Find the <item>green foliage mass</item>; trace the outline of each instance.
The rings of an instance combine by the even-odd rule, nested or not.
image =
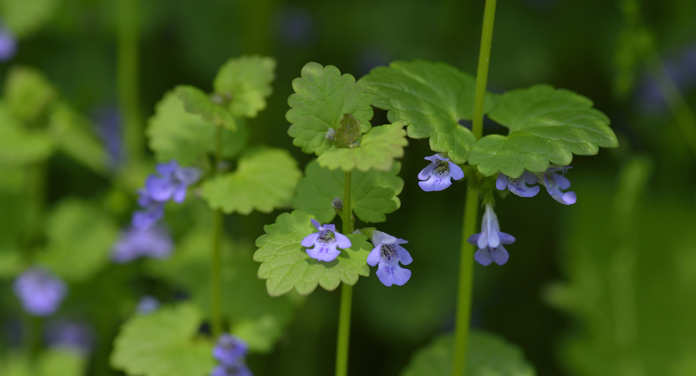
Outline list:
[[[0,359],[0,368],[3,371],[2,376],[81,376],[86,374],[87,362],[85,358],[77,352],[65,349],[51,349],[41,353],[35,357],[31,357],[18,353],[8,353]]]

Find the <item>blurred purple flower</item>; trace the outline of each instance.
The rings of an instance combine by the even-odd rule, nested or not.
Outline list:
[[[539,193],[540,188],[537,186],[530,186],[530,185],[539,183],[545,187],[552,198],[565,205],[570,205],[576,202],[576,193],[571,191],[563,192],[571,186],[570,182],[564,175],[567,170],[572,166],[556,166],[552,165],[544,173],[536,174],[526,171],[518,178],[510,178],[502,173],[499,174],[496,183],[496,189],[501,190],[507,189],[512,193],[521,197],[532,197]]]
[[[320,231],[317,233],[313,233],[307,236],[302,240],[301,245],[307,248],[306,253],[312,258],[321,261],[331,262],[341,253],[337,248],[338,247],[345,249],[351,247],[351,241],[344,235],[335,231],[335,225],[331,224],[322,225],[317,221],[312,218],[311,223]]]
[[[670,57],[665,58],[663,63],[668,77],[674,84],[680,92],[685,93],[693,88],[696,84],[696,44],[692,44],[685,47],[680,51]],[[640,110],[646,113],[658,114],[667,109],[667,101],[660,87],[658,80],[664,80],[664,77],[658,77],[646,72],[636,88],[636,95]]]
[[[438,154],[423,158],[432,162],[422,170],[420,172],[418,176],[419,182],[418,183],[422,190],[427,192],[444,190],[452,184],[451,179],[458,180],[464,178],[463,170],[457,165],[449,161],[449,159],[445,158]]]
[[[6,28],[0,23],[0,62],[5,62],[11,60],[14,56],[16,52],[17,48],[17,41],[13,34]]]
[[[225,333],[219,337],[213,350],[213,357],[219,362],[224,365],[232,366],[240,363],[246,355],[248,351],[248,348],[245,342],[235,336]]]
[[[46,331],[46,342],[49,347],[54,348],[60,348],[72,350],[86,357],[92,350],[94,343],[94,333],[88,326],[79,322],[67,321],[57,321],[49,324]]]
[[[526,171],[518,178],[511,178],[500,172],[496,181],[496,188],[499,190],[505,190],[506,188],[512,193],[521,197],[532,197],[539,193],[540,188],[537,186],[529,186],[537,183],[538,179],[535,175],[527,171]]]
[[[139,229],[147,229],[151,227],[161,219],[164,215],[164,203],[153,199],[145,188],[137,191],[139,195],[138,202],[139,206],[143,209],[135,212],[132,218],[132,226]]]
[[[41,316],[49,316],[55,312],[64,298],[67,292],[67,288],[64,282],[46,270],[40,267],[31,267],[25,271],[18,277],[14,280],[14,291],[16,295],[20,300],[25,310],[32,315]]]
[[[137,228],[131,228],[122,232],[113,248],[112,255],[112,260],[117,263],[127,263],[139,257],[148,257],[160,259],[168,257],[173,249],[173,242],[170,235],[162,227],[150,227],[145,229]]]
[[[278,32],[281,40],[289,44],[304,47],[309,46],[315,42],[317,34],[314,19],[311,13],[305,9],[293,7],[288,7],[281,10],[278,15]]]
[[[146,314],[151,313],[155,311],[159,308],[160,304],[159,300],[151,296],[147,295],[142,297],[138,303],[136,310],[137,314]]]
[[[398,264],[409,265],[413,260],[409,252],[399,244],[409,243],[406,240],[395,237],[380,231],[375,230],[372,237],[373,249],[369,254],[367,260],[368,265],[373,266],[379,265],[376,273],[379,279],[384,285],[388,287],[394,284],[401,286],[405,284],[411,277],[411,271],[403,268]]]
[[[119,112],[115,107],[109,106],[105,106],[95,111],[94,118],[99,136],[104,144],[109,156],[108,164],[113,170],[123,163],[124,159],[122,138],[121,133],[121,117]]]
[[[146,179],[145,186],[148,196],[156,201],[164,202],[171,199],[178,203],[182,203],[186,196],[188,186],[199,180],[201,176],[201,171],[193,167],[180,167],[177,161],[173,160],[167,163],[160,163],[155,167],[160,176],[152,174]]]
[[[357,58],[357,66],[356,71],[358,74],[360,76],[368,74],[371,70],[377,67],[384,66],[388,66],[391,60],[388,55],[384,52],[378,49],[367,49],[359,54]]]
[[[493,262],[499,265],[505,264],[509,258],[509,254],[502,244],[514,244],[515,238],[511,235],[500,231],[498,220],[491,204],[486,204],[481,227],[481,232],[473,235],[468,238],[468,242],[479,247],[474,256],[475,260],[485,267]]]

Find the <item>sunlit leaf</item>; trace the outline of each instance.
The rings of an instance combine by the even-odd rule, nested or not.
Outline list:
[[[232,130],[236,130],[236,122],[231,112],[220,103],[216,103],[211,97],[196,87],[182,85],[176,87],[175,91],[180,100],[182,101],[187,112],[199,115],[205,120],[219,126],[223,126]]]
[[[87,362],[83,355],[73,351],[58,349],[50,349],[39,354],[35,357],[29,357],[23,354],[7,352],[0,360],[0,368],[3,371],[2,376],[81,376],[86,374]]]
[[[271,82],[274,78],[275,61],[271,58],[256,56],[246,56],[231,59],[221,67],[214,81],[214,91],[229,103],[228,107],[233,115],[253,118],[266,107],[266,99],[272,92]]]

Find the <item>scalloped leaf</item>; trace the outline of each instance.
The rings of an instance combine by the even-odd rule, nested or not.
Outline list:
[[[110,362],[113,367],[124,371],[130,375],[161,376],[201,376],[208,375],[215,365],[215,361],[212,355],[213,344],[206,340],[194,338],[202,322],[200,312],[193,304],[184,303],[173,307],[164,307],[146,315],[137,315],[128,320],[122,327],[114,343],[114,350],[111,356]]]
[[[216,126],[212,123],[204,120],[199,116],[186,111],[183,104],[174,91],[170,91],[164,95],[163,99],[156,105],[156,113],[149,121],[147,132],[150,147],[154,152],[157,160],[162,161],[176,160],[183,165],[192,165],[207,153],[214,153],[215,149]],[[248,129],[244,121],[236,121],[237,131],[223,129],[223,157],[230,158],[236,156],[246,144],[248,137]]]
[[[401,193],[404,183],[398,175],[400,168],[400,163],[396,162],[388,172],[374,170],[367,172],[353,171],[351,179],[351,190],[352,207],[356,216],[363,222],[386,222],[386,214],[396,211],[400,206],[400,201],[397,196]],[[292,206],[296,209],[302,210],[315,216],[320,222],[325,223],[331,222],[337,214],[330,204],[336,196],[344,200],[344,185],[345,173],[340,170],[329,170],[320,166],[314,159],[307,165],[304,178],[299,181],[297,192],[292,202]]]
[[[219,126],[223,126],[233,131],[236,131],[236,123],[234,117],[230,111],[220,104],[215,102],[211,97],[196,87],[184,85],[180,85],[174,89],[179,99],[183,102],[185,110],[190,113],[199,115],[205,120]]]
[[[26,129],[10,114],[9,110],[4,102],[0,102],[0,163],[8,165],[26,165],[47,159],[52,154],[54,147],[52,139],[44,132],[34,131],[30,131]]]
[[[404,149],[408,144],[405,131],[402,123],[398,123],[383,125],[378,127],[374,127],[363,136],[359,146],[352,148],[332,148],[321,154],[318,158],[318,162],[322,167],[326,167],[333,170],[339,168],[344,171],[351,171],[356,169],[365,172],[371,170],[389,171],[392,167],[395,158],[403,157]]]
[[[609,126],[610,120],[601,112],[592,108],[592,100],[565,89],[556,89],[547,85],[537,85],[530,88],[510,91],[500,96],[497,107],[490,112],[489,117],[509,129],[509,135],[487,135],[476,142],[469,157],[469,163],[477,166],[479,171],[486,176],[491,176],[499,171],[511,177],[519,177],[525,169],[534,172],[543,172],[552,164],[563,166],[571,164],[573,154],[580,155],[596,155],[600,147],[617,147],[618,143],[615,135]]]
[[[55,89],[41,72],[33,68],[22,66],[16,66],[11,68],[7,75],[5,86],[5,98],[9,111],[18,119],[24,121],[32,122],[38,119],[44,113],[57,97],[57,93]]]
[[[408,125],[407,131],[409,137],[418,139],[423,138],[430,138],[430,146],[433,151],[446,153],[453,162],[460,164],[466,162],[470,150],[476,139],[471,131],[458,123],[461,119],[472,120],[475,86],[475,80],[473,76],[462,72],[447,64],[422,61],[409,62],[399,61],[393,63],[388,67],[377,67],[359,81],[366,90],[374,95],[372,105],[388,111],[389,122],[401,121]],[[492,109],[494,101],[492,96],[486,95],[486,111]]]
[[[227,213],[238,212],[246,215],[256,210],[267,213],[276,208],[288,206],[293,195],[301,174],[296,162],[289,153],[281,149],[259,149],[251,152],[247,152],[240,158],[238,168],[235,172],[220,175],[204,182],[202,188],[202,196],[212,209],[220,209]]]
[[[346,113],[350,114],[359,122],[361,133],[367,132],[371,126],[369,122],[373,115],[373,110],[370,104],[373,95],[366,93],[361,85],[357,84],[354,77],[349,74],[341,74],[338,68],[331,65],[323,66],[314,62],[309,62],[302,68],[301,77],[293,80],[292,85],[295,92],[288,99],[288,103],[291,108],[286,115],[286,119],[292,124],[288,130],[288,134],[294,139],[293,144],[302,148],[302,152],[319,155],[330,148],[332,144],[326,137],[329,129],[337,129]]]
[[[522,351],[516,346],[493,334],[481,331],[472,331],[469,336],[466,371],[466,375],[479,376],[534,376],[536,373],[534,369],[524,358]],[[417,376],[448,375],[452,373],[452,363],[454,339],[452,334],[446,334],[438,337],[429,345],[415,353],[406,369],[402,372],[400,376]]]
[[[269,57],[253,56],[245,56],[228,60],[220,69],[214,81],[214,92],[229,101],[228,109],[233,115],[251,118],[256,117],[258,113],[266,107],[266,99],[272,92],[271,84],[274,79],[275,60]]]
[[[258,277],[266,280],[266,287],[270,296],[278,296],[286,293],[294,289],[301,295],[307,295],[314,291],[318,285],[329,291],[336,289],[341,282],[351,285],[357,283],[359,276],[369,276],[369,268],[366,261],[372,246],[363,234],[346,234],[352,243],[352,248],[343,251],[334,261],[327,263],[310,258],[300,243],[308,235],[316,231],[310,220],[314,217],[309,214],[301,211],[294,211],[290,213],[284,213],[278,216],[274,224],[264,226],[265,235],[260,236],[256,241],[256,245],[259,249],[254,253],[254,260],[261,263],[258,272]]]

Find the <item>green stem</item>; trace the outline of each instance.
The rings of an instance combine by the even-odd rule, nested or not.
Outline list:
[[[140,118],[139,95],[138,84],[139,80],[138,63],[138,39],[139,33],[138,0],[120,0],[118,11],[118,48],[117,57],[118,97],[120,111],[124,119],[123,136],[127,153],[127,163],[131,165],[142,160],[144,142],[143,129]]]
[[[338,337],[337,342],[335,376],[346,376],[348,371],[348,366],[349,344],[352,298],[352,286],[342,283],[341,298],[339,312]],[[351,172],[346,172],[344,186],[343,213],[342,219],[343,225],[343,234],[347,235],[353,232],[351,200]]]
[[[213,224],[213,232],[211,262],[211,310],[212,330],[213,338],[219,337],[222,332],[221,307],[221,268],[222,262],[221,245],[223,222],[223,212],[219,209],[214,211]],[[222,150],[222,127],[218,125],[216,139],[216,155],[214,168],[217,173],[221,158]]]
[[[470,322],[473,280],[474,247],[467,242],[468,237],[474,234],[478,216],[479,204],[479,190],[470,177],[467,191],[463,221],[460,262],[454,353],[452,367],[452,376],[461,376],[466,374],[466,359]],[[494,21],[495,15],[496,0],[486,0],[483,23],[476,83],[472,129],[474,135],[478,139],[482,136],[485,99]]]

